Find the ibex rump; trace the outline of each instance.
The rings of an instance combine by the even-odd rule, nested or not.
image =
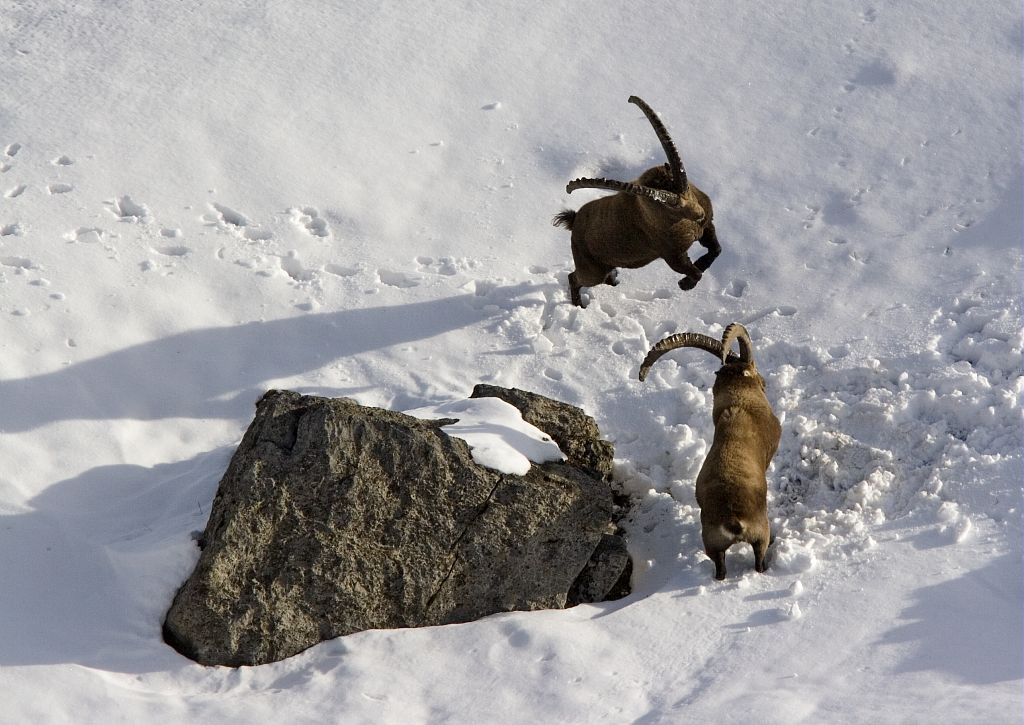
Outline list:
[[[594,188],[618,191],[615,195],[590,201],[576,211],[565,209],[554,216],[553,224],[571,230],[571,245],[575,268],[569,275],[570,299],[575,306],[584,307],[579,288],[603,284],[617,285],[617,267],[638,268],[660,258],[683,277],[678,284],[682,290],[692,289],[721,251],[714,228],[712,205],[707,195],[689,182],[678,152],[663,123],[654,111],[639,97],[631,96],[628,100],[640,107],[654,128],[669,162],[649,169],[633,182],[602,179],[580,178],[569,183],[566,188],[568,193],[580,188]],[[688,249],[697,241],[708,251],[693,263],[688,256]]]
[[[726,327],[721,341],[696,333],[680,333],[664,339],[652,347],[641,365],[639,378],[644,380],[650,368],[663,354],[681,347],[695,347],[708,351],[722,360],[713,389],[714,439],[696,480],[696,498],[701,510],[702,537],[705,551],[715,564],[715,577],[720,580],[726,578],[725,552],[734,543],[749,542],[754,550],[756,571],[763,572],[766,568],[766,554],[772,538],[767,512],[767,490],[766,471],[780,441],[781,427],[765,395],[765,382],[754,364],[752,345],[746,329],[737,322]],[[739,356],[729,351],[734,341],[739,341]]]

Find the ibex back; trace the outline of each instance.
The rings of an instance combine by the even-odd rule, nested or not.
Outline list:
[[[602,179],[579,178],[569,183],[566,188],[569,193],[580,188],[596,188],[617,191],[615,195],[594,200],[585,204],[577,211],[565,209],[554,216],[553,224],[571,230],[571,245],[575,268],[569,275],[570,298],[574,305],[584,307],[579,288],[603,284],[617,285],[617,267],[638,268],[660,258],[683,277],[678,284],[682,290],[692,289],[721,251],[713,223],[713,211],[709,197],[689,182],[677,150],[660,118],[642,99],[632,95],[628,100],[641,108],[652,125],[668,158],[668,163],[649,169],[633,182]],[[688,256],[688,249],[697,241],[708,251],[693,263]]]

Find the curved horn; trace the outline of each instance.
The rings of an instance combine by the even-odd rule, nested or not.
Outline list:
[[[635,104],[641,109],[651,124],[662,146],[668,160],[674,185],[679,194],[687,192],[688,182],[685,170],[682,164],[680,156],[666,128],[660,118],[647,103],[637,96],[629,96],[628,102]]]
[[[731,354],[732,343],[738,340],[739,344],[739,361],[753,364],[753,347],[747,330],[742,324],[733,322],[724,329],[721,347],[722,362],[725,364],[727,355]]]
[[[722,346],[722,342],[703,334],[687,332],[675,334],[665,338],[652,347],[641,364],[639,372],[639,380],[644,381],[652,365],[664,354],[681,347],[694,347],[702,349],[719,358],[730,358],[738,360],[739,356],[726,352]]]
[[[633,183],[601,178],[580,178],[570,182],[566,187],[567,194],[577,189],[584,188],[592,188],[626,192],[636,195],[643,196],[652,200],[672,207],[677,206],[681,203],[679,194],[672,192],[645,186]]]

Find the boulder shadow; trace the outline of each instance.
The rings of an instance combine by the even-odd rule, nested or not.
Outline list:
[[[164,644],[160,635],[161,620],[174,594],[200,554],[191,533],[205,526],[214,493],[234,448],[230,445],[179,462],[148,467],[127,464],[100,466],[54,484],[30,501],[31,512],[0,517],[0,580],[5,584],[0,591],[0,667],[57,664],[75,664],[107,671],[138,674],[178,669],[191,664]]]
[[[246,419],[268,381],[316,370],[336,360],[428,338],[473,325],[503,312],[476,295],[464,295],[410,304],[320,313],[230,326],[191,330],[132,346],[42,374],[18,379],[0,380],[0,429],[7,433],[24,432],[58,421],[83,420],[194,418]],[[500,290],[509,300],[531,288],[523,284]],[[508,302],[510,307],[530,302]]]

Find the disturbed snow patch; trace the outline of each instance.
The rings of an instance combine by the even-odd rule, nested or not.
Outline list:
[[[1021,374],[1021,333],[1011,322],[1020,318],[1020,310],[994,309],[982,299],[958,300],[935,313],[932,320],[938,331],[924,352],[910,359],[876,360],[869,367],[835,370],[779,366],[769,382],[781,393],[776,409],[789,416],[785,436],[775,459],[774,510],[782,537],[779,559],[850,554],[874,547],[877,526],[900,517],[935,529],[935,543],[960,543],[972,534],[972,517],[1004,517],[1011,469],[1020,458],[1020,399],[1024,384]]]
[[[768,382],[768,395],[783,424],[783,437],[769,473],[769,507],[777,537],[773,567],[790,574],[811,570],[822,560],[840,559],[873,549],[891,522],[898,520],[922,532],[930,545],[958,544],[972,537],[980,517],[1003,523],[1019,504],[1020,402],[1024,386],[1019,308],[1008,309],[981,298],[958,300],[935,312],[932,321],[936,333],[922,352],[908,357],[873,360],[864,366],[844,368],[823,350],[784,342],[760,341],[759,360]],[[658,373],[671,391],[662,397],[672,403],[663,414],[654,413],[651,439],[621,446],[616,475],[626,491],[646,501],[636,524],[646,531],[657,525],[675,529],[688,547],[700,548],[694,534],[699,528],[699,510],[694,504],[694,481],[712,437],[710,380],[700,380],[704,367],[688,365],[684,377],[674,373],[670,365]]]

